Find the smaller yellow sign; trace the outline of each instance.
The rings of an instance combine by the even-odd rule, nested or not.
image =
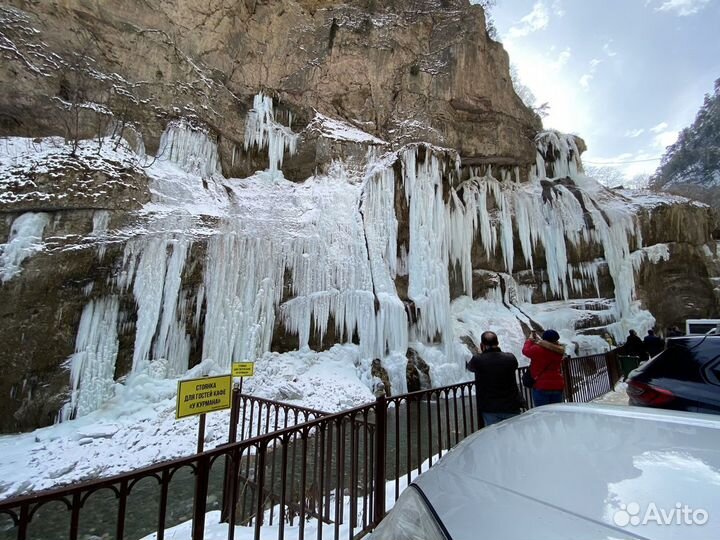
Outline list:
[[[233,362],[232,365],[232,377],[250,377],[254,376],[254,362]]]
[[[226,375],[213,377],[207,377],[178,381],[178,390],[176,406],[176,419],[179,419],[210,412],[231,408],[231,398],[232,376]]]

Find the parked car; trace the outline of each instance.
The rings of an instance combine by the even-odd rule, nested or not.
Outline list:
[[[720,417],[692,413],[590,404],[560,404],[541,407],[484,429],[464,440],[403,491],[392,510],[369,537],[373,540],[429,540],[624,539],[637,538],[701,540],[716,539],[720,514]]]
[[[708,335],[706,336],[687,336],[668,339],[666,349],[660,354],[631,372],[627,382],[627,392],[631,405],[637,405],[705,413],[720,414],[720,336]]]

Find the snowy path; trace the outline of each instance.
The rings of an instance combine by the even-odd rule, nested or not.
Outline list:
[[[606,405],[613,405],[628,406],[628,396],[626,392],[627,384],[623,382],[618,382],[615,387],[614,391],[608,393],[593,401],[595,403]]]

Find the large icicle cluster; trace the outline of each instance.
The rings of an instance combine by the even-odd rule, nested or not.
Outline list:
[[[377,300],[378,308],[375,318],[376,324],[373,357],[382,358],[386,352],[404,355],[408,345],[408,320],[404,304],[398,296],[394,281],[398,272],[397,240],[398,232],[398,222],[395,213],[395,188],[396,182],[393,168],[384,168],[367,178],[363,196],[362,211],[374,294]]]
[[[449,217],[451,236],[449,243],[452,260],[460,264],[465,290],[471,291],[471,274],[470,255],[477,233],[488,259],[501,247],[506,272],[512,273],[515,263],[514,238],[517,234],[525,264],[533,270],[535,251],[540,245],[543,249],[550,297],[567,299],[570,293],[583,289],[588,282],[598,289],[597,262],[574,269],[569,260],[568,249],[596,243],[603,247],[606,263],[615,284],[618,316],[629,314],[635,290],[633,270],[630,255],[632,242],[642,245],[634,215],[620,206],[604,206],[587,191],[579,189],[572,190],[561,181],[545,187],[540,184],[548,170],[554,171],[558,180],[567,178],[579,184],[586,182],[579,170],[579,152],[572,136],[562,136],[554,131],[540,135],[538,161],[527,182],[517,182],[506,172],[500,182],[493,177],[489,168],[484,176],[473,170],[469,179],[451,192],[453,207]],[[547,164],[541,155],[554,156],[552,164]],[[490,211],[488,194],[492,195],[495,211]]]
[[[71,390],[70,399],[61,412],[61,420],[66,420],[76,416],[82,416],[97,409],[111,396],[119,344],[117,334],[118,324],[119,302],[117,294],[104,298],[90,301],[83,310],[76,339],[75,352],[69,360],[71,380]]]
[[[462,358],[456,358],[457,331],[466,331],[467,323],[458,324],[457,315],[476,322],[482,317],[473,311],[496,305],[493,317],[508,318],[507,329],[529,323],[535,285],[517,284],[521,272],[539,273],[545,298],[568,298],[588,290],[599,291],[599,273],[606,265],[615,283],[615,320],[633,312],[635,257],[630,257],[631,247],[641,246],[632,214],[620,206],[605,204],[604,193],[583,174],[575,139],[551,132],[538,138],[538,160],[527,182],[520,182],[519,171],[471,170],[468,179],[458,184],[458,170],[450,171],[442,150],[414,145],[382,155],[370,148],[364,178],[351,177],[341,162],[334,163],[329,172],[296,185],[277,174],[285,151],[295,152],[296,134],[276,122],[271,99],[259,93],[247,118],[246,145],[269,150],[269,170],[247,179],[227,182],[221,177],[216,145],[206,133],[178,121],[169,125],[160,152],[186,172],[159,162],[149,168],[155,207],[163,211],[143,232],[128,239],[119,272],[106,296],[90,300],[82,316],[71,367],[72,393],[64,418],[96,409],[112,392],[119,333],[131,330],[124,321],[135,319],[132,371],[176,378],[188,370],[193,331],[202,342],[202,358],[227,369],[232,361],[257,359],[270,350],[274,334],[280,328],[297,337],[300,350],[307,350],[314,338],[332,333],[334,342],[357,342],[358,367],[369,372],[371,359],[381,359],[396,393],[406,389],[406,351],[410,345],[432,359],[431,373],[435,382],[462,377]],[[477,248],[488,260],[500,259],[504,268],[484,299],[468,299],[451,307],[450,269],[458,269],[466,294],[471,294]],[[215,219],[200,260],[193,260],[193,245],[202,215]],[[587,245],[602,245],[604,258],[572,264],[569,252]],[[398,188],[404,191],[409,239],[399,243]],[[188,261],[202,265],[202,284],[189,286],[183,282]],[[120,311],[120,296],[130,294],[136,299],[136,318]],[[108,215],[96,214],[93,234],[100,237],[108,227]],[[407,277],[407,299],[400,298],[395,280]],[[35,235],[42,219],[33,218]]]
[[[159,147],[158,158],[176,163],[189,173],[205,177],[221,173],[221,167],[216,143],[210,139],[206,130],[191,125],[188,121],[183,119],[169,123],[161,138]]]
[[[7,243],[0,245],[0,282],[5,282],[9,280],[20,272],[22,262],[35,253],[41,250],[43,246],[42,242],[43,232],[50,220],[49,214],[40,212],[29,212],[21,215],[12,222],[10,233]]]
[[[286,149],[292,155],[296,153],[297,134],[293,133],[291,128],[276,122],[272,98],[259,93],[255,96],[253,106],[246,119],[245,138],[245,151],[254,146],[259,150],[268,149],[269,165],[270,171],[275,172],[279,170],[282,165]]]
[[[443,197],[441,163],[432,152],[428,152],[423,163],[417,163],[417,149],[412,147],[403,153],[402,157],[405,191],[409,209],[410,246],[408,256],[409,298],[413,301],[418,312],[416,327],[416,339],[423,342],[432,342],[436,335],[440,335],[443,343],[450,345],[452,339],[449,306],[450,302],[448,265],[448,255],[445,247],[446,237],[446,212]]]

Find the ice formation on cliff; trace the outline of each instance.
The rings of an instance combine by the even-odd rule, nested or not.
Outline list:
[[[599,292],[599,273],[606,267],[615,284],[615,298],[603,316],[619,338],[631,320],[652,324],[649,318],[633,319],[639,311],[634,299],[634,278],[638,257],[664,257],[657,249],[630,256],[642,244],[632,212],[617,204],[606,204],[610,196],[584,175],[574,137],[551,132],[539,135],[537,163],[523,183],[518,170],[471,169],[466,180],[459,182],[459,159],[442,150],[415,144],[382,155],[378,147],[369,148],[365,173],[347,170],[342,162],[335,162],[327,173],[298,184],[285,180],[280,169],[285,151],[294,152],[297,134],[276,122],[271,99],[259,93],[247,118],[246,145],[269,151],[269,169],[246,179],[227,181],[221,176],[216,146],[207,133],[184,122],[171,122],[161,140],[161,158],[148,168],[154,201],[145,208],[159,213],[146,228],[128,239],[120,269],[109,296],[90,300],[83,313],[71,366],[72,396],[66,411],[82,414],[99,405],[112,388],[118,345],[118,329],[125,319],[118,314],[117,296],[131,290],[137,306],[132,371],[176,378],[188,370],[192,330],[202,332],[202,357],[225,369],[234,360],[254,360],[268,353],[277,330],[296,336],[300,351],[307,351],[312,339],[332,334],[334,342],[356,343],[358,377],[371,385],[370,364],[377,357],[388,372],[395,393],[405,389],[406,352],[409,345],[426,354],[434,384],[463,378],[463,348],[458,349],[458,332],[477,337],[467,326],[469,320],[497,326],[508,317],[506,347],[519,352],[513,331],[539,317],[547,324],[549,316],[532,305],[534,294],[561,301],[588,290]],[[502,260],[504,272],[486,274],[497,283],[483,299],[450,300],[451,271],[458,271],[466,295],[472,295],[474,257]],[[201,264],[201,283],[189,288],[185,281],[194,241],[205,244]],[[571,265],[569,251],[589,244],[601,245],[604,257]],[[542,291],[516,281],[516,276],[536,270],[536,264],[545,268]],[[396,205],[401,196],[407,206],[409,237],[400,243]],[[575,339],[576,312],[571,309],[559,328],[565,338]],[[577,339],[585,349],[605,345],[598,336]],[[106,215],[96,214],[94,236],[107,229]],[[407,279],[407,306],[397,291],[397,278]],[[215,216],[209,226],[203,216]]]
[[[0,244],[0,282],[6,282],[19,273],[21,269],[22,262],[33,254],[41,250],[43,233],[50,220],[49,214],[40,212],[26,212],[15,219],[12,223],[9,237],[6,244]]]
[[[254,98],[253,107],[247,114],[245,134],[245,150],[254,147],[261,151],[267,147],[270,171],[275,172],[279,170],[282,165],[285,151],[287,151],[292,155],[296,153],[297,134],[293,133],[290,127],[276,122],[272,98],[259,93]],[[288,122],[292,125],[292,115]]]

